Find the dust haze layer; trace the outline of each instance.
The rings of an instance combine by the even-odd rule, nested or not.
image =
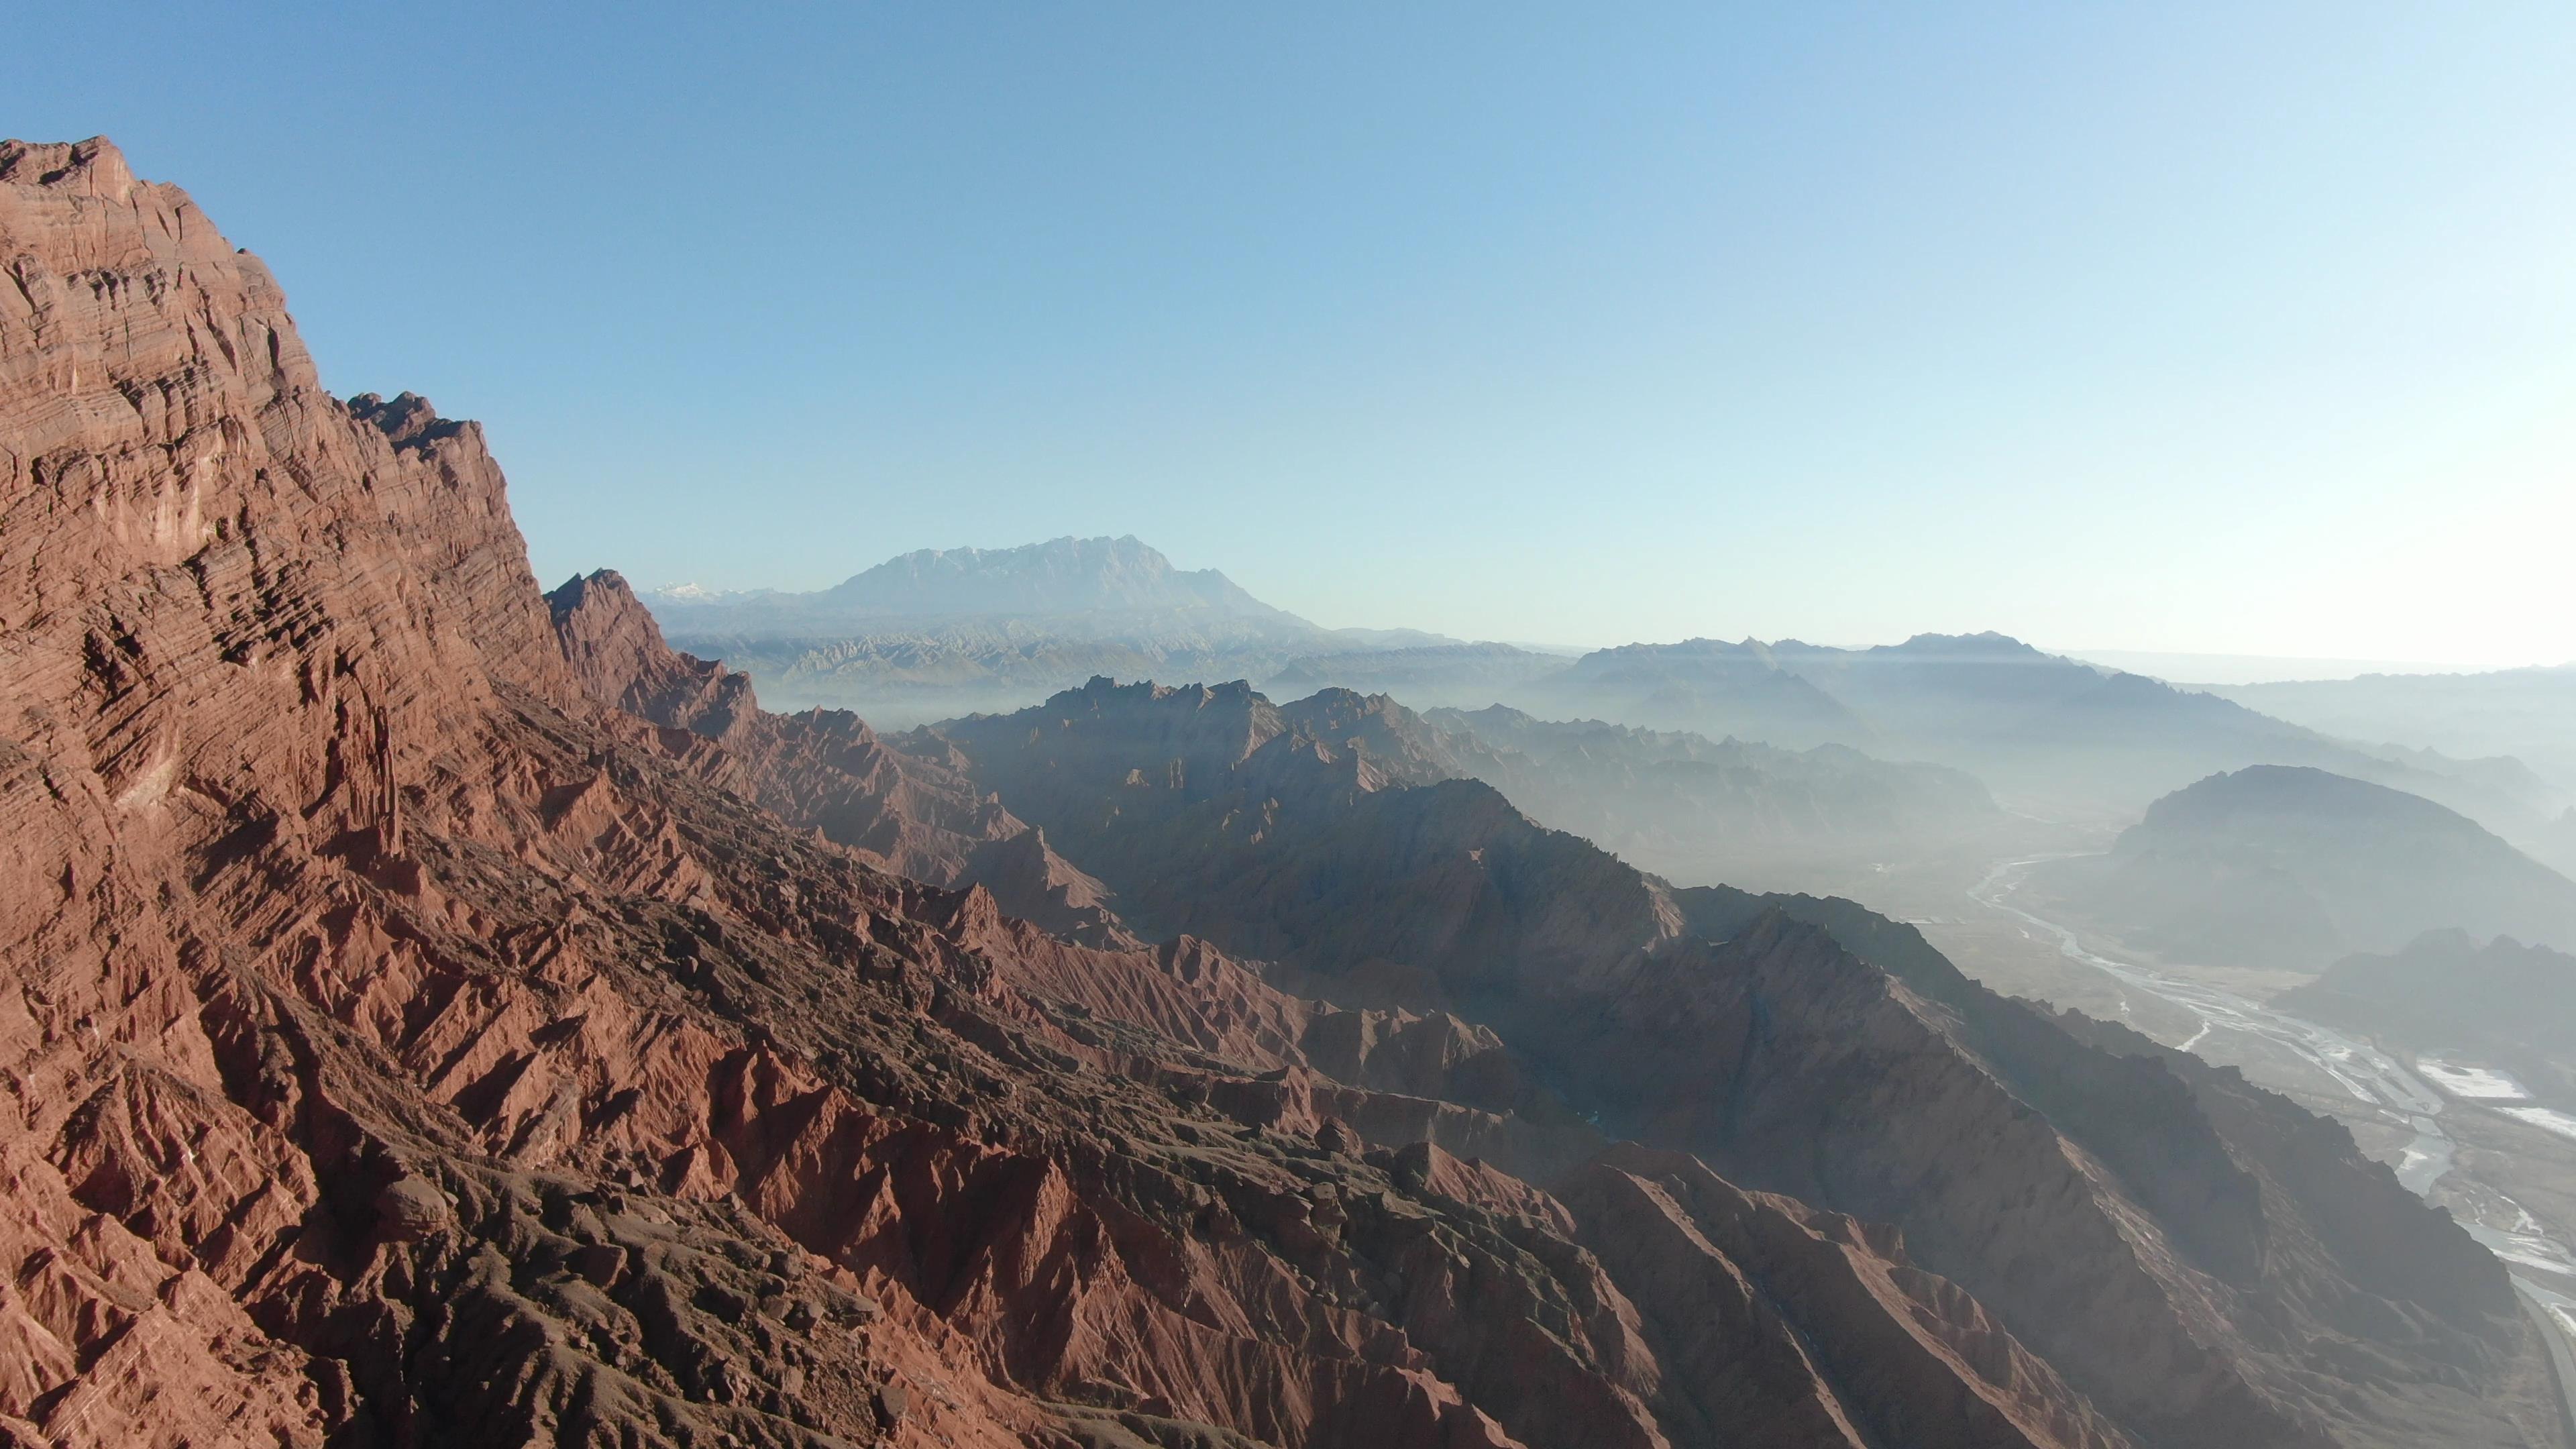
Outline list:
[[[751,672],[775,700],[847,707],[899,726],[1019,708],[1088,679],[1244,680],[1282,698],[1333,686],[1399,698],[1415,708],[1509,706],[1546,721],[1595,720],[1800,751],[1836,745],[1884,760],[1938,763],[1973,774],[2010,808],[2053,818],[2115,822],[2205,775],[2260,764],[2311,765],[2441,800],[2547,859],[2576,863],[2576,761],[2555,781],[2501,750],[2445,755],[2403,721],[2358,717],[2359,731],[2322,732],[2247,708],[2224,691],[2200,692],[2046,653],[2003,635],[1925,636],[1867,649],[1706,639],[1599,649],[1570,658],[1494,643],[1464,643],[1400,631],[1323,631],[1256,601],[1215,571],[1185,573],[1133,538],[1058,541],[1011,550],[953,550],[904,555],[817,594],[666,595],[650,601],[681,646]],[[1643,839],[1652,825],[1622,821],[1625,834]]]
[[[553,1443],[1465,1449],[1553,1446],[2563,1443],[2545,1357],[2495,1261],[2326,1121],[2122,1031],[1984,992],[1907,929],[1843,901],[1673,888],[1450,771],[1462,743],[1390,701],[1331,691],[1282,707],[1246,687],[1089,686],[1038,708],[885,738],[846,713],[768,714],[746,677],[671,649],[613,575],[539,592],[482,432],[417,398],[324,393],[273,279],[174,188],[138,181],[112,146],[0,144],[0,438],[0,984],[0,1059],[17,1085],[0,1117],[0,1435],[51,1445]],[[1065,935],[1003,911],[1020,889]]]

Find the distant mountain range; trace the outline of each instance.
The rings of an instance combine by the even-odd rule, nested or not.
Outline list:
[[[865,620],[1027,616],[1100,620],[1105,626],[1129,619],[1187,615],[1221,631],[1226,621],[1254,632],[1277,631],[1303,639],[1325,631],[1255,598],[1216,570],[1179,570],[1163,554],[1131,536],[1078,539],[1069,537],[1014,548],[921,550],[896,556],[830,588],[808,593],[710,594],[691,586],[655,591],[647,600],[674,625],[721,623],[735,632],[811,633]]]
[[[2079,660],[2117,670],[2138,673],[2195,688],[2295,680],[2344,680],[2368,673],[2411,673],[2438,670],[2440,666],[2423,662],[2304,656],[2214,654],[2159,651],[2075,648],[2059,651]]]
[[[2347,1170],[2351,1139],[2297,1118],[2283,1099],[2121,1029],[1998,997],[1964,978],[1914,931],[1840,900],[1671,887],[1577,837],[1533,822],[1486,782],[1438,776],[1462,761],[1492,769],[1500,747],[1346,690],[1278,706],[1242,684],[1172,688],[1098,681],[1012,715],[963,720],[889,740],[969,779],[1103,882],[1128,928],[1259,960],[1266,980],[1401,1023],[1451,1010],[1493,1032],[1493,1043],[1387,1043],[1378,1054],[1437,1063],[1440,1095],[1488,1117],[1462,1123],[1492,1160],[1546,1153],[1565,1107],[1612,1132],[1687,1147],[1719,1170],[1880,1223],[1920,1261],[2065,1348],[2069,1382],[2137,1433],[2076,1436],[2089,1445],[2460,1442],[2484,1432],[2486,1390],[2403,1388],[2416,1426],[2392,1436],[2343,1430],[2377,1406],[2312,1395],[2336,1354],[2369,1353],[2376,1374],[2441,1337],[2444,1312],[2375,1301],[2401,1280],[2441,1287],[2459,1271],[2417,1224],[2450,1225],[2402,1196],[2386,1169]],[[1697,1264],[1682,1235],[1600,1250],[1644,1285],[1642,1334],[1727,1323],[1681,1292]],[[1994,1435],[1950,1435],[1935,1424],[1825,1443],[2027,1443]],[[1578,1212],[1597,1202],[1590,1182],[1559,1178]],[[2210,1330],[2242,1321],[2281,1326],[2261,1336]],[[1744,1442],[1809,1442],[1753,1429]],[[1669,1442],[1735,1442],[1731,1430]],[[1658,746],[1630,737],[1607,755]]]
[[[1928,759],[1970,770],[2020,808],[2121,816],[2197,778],[2254,764],[2312,765],[2426,795],[2521,833],[2536,831],[2567,802],[2565,794],[2509,762],[2465,761],[2338,740],[2211,695],[2049,654],[1990,631],[1973,635],[1919,635],[1900,644],[1854,649],[1781,642],[1698,640],[1597,651],[1539,685],[1532,707],[1547,713],[1579,713],[1786,745],[1844,744],[1886,757]]]
[[[1499,699],[1524,695],[1535,685],[1569,669],[1574,657],[1499,643],[1447,643],[1343,650],[1297,657],[1265,678],[1262,688],[1285,696],[1338,687],[1365,693],[1388,693],[1419,707],[1489,705]]]
[[[1888,760],[1924,760],[1972,773],[2011,808],[2060,818],[2120,819],[2199,777],[2259,764],[2309,765],[2438,799],[2554,861],[2576,861],[2576,798],[2511,759],[2462,760],[2428,750],[2354,743],[2226,699],[2050,654],[2002,634],[1920,635],[1899,644],[1853,650],[1786,641],[1696,639],[1600,649],[1574,657],[1405,630],[1328,630],[1258,599],[1216,570],[1182,570],[1138,538],[1063,538],[1016,548],[927,550],[901,555],[820,592],[714,594],[682,586],[645,596],[674,645],[751,673],[765,698],[793,707],[846,707],[886,729],[1018,709],[1090,679],[1245,682],[1284,698],[1336,687],[1392,696],[1415,708],[1509,706],[1545,720],[1591,720],[1802,751],[1832,744]]]
[[[1549,722],[1500,704],[1478,710],[1434,709],[1429,723],[1472,736],[1493,752],[1494,767],[1460,771],[1490,783],[1541,822],[1579,834],[1641,866],[1688,881],[1723,881],[1762,890],[1862,878],[1877,864],[1952,848],[2005,818],[1985,787],[1965,772],[1934,765],[1887,762],[1838,744],[1794,751],[1733,739],[1715,741],[1693,733],[1652,731],[1595,720]]]
[[[2576,662],[2565,665],[2467,673],[2373,674],[2345,680],[2284,682],[2214,687],[2212,692],[2284,719],[2340,736],[2392,741],[2455,755],[2512,755],[2554,779],[2576,782]],[[2571,849],[2576,849],[2576,820],[2570,820]]]
[[[1266,678],[1300,657],[1452,644],[1441,636],[1408,630],[1328,630],[1259,600],[1216,570],[1179,570],[1158,550],[1131,537],[1065,538],[1013,548],[924,550],[901,555],[821,591],[716,593],[685,586],[648,591],[643,597],[675,644],[749,672],[768,696],[790,705],[848,707],[883,725],[907,725],[969,712],[1016,708],[1097,675],[1195,679]]]
[[[2561,945],[2576,944],[2576,882],[2535,861],[2465,817],[2418,796],[2311,768],[2260,766],[2211,777],[2157,801],[2105,856],[2060,861],[2033,873],[2031,889],[2140,950],[2200,964],[2316,971],[2353,952],[2391,952],[2429,929],[2453,928]]]

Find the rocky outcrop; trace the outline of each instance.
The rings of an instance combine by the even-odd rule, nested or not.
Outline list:
[[[1958,1287],[1906,1266],[1895,1235],[1784,1198],[1743,1192],[1690,1156],[1626,1145],[1606,1153],[1561,1183],[1559,1193],[1578,1220],[1578,1234],[1620,1281],[1637,1284],[1640,1311],[1665,1323],[1689,1326],[1688,1355],[1660,1386],[1666,1418],[1729,1426],[1749,1442],[1809,1441],[1932,1446],[2012,1443],[2115,1444],[2125,1438],[2084,1408],[2048,1366],[2021,1346]]]
[[[587,691],[602,702],[655,723],[722,741],[735,741],[762,728],[749,676],[668,648],[656,622],[636,598],[622,576],[610,569],[571,579],[546,596],[561,652]]]
[[[812,828],[895,872],[940,885],[985,885],[1010,913],[1099,945],[1136,945],[1117,920],[1105,888],[1051,850],[1042,837],[939,759],[888,750],[864,721],[845,711],[819,709],[783,718],[760,710],[749,676],[671,649],[621,575],[606,570],[562,584],[547,599],[558,643],[584,689],[596,700],[675,731],[664,744],[704,774],[794,825]],[[692,736],[718,742],[720,750],[697,750]]]
[[[1494,1033],[1438,1011],[1365,1012],[1295,998],[1196,940],[1088,947],[1001,910],[994,890],[923,885],[883,864],[1017,845],[1011,868],[1071,895],[1033,831],[985,831],[905,793],[934,776],[898,760],[853,720],[765,716],[722,672],[657,650],[606,579],[548,601],[537,591],[479,432],[411,397],[338,402],[320,390],[269,278],[180,193],[137,181],[106,143],[0,146],[0,1435],[53,1444],[1275,1445],[1275,1449],[1853,1442],[1801,1407],[1864,1406],[1841,1425],[1927,1422],[1997,1445],[2119,1442],[1890,1239],[1801,1218],[1799,1229],[1847,1256],[1823,1301],[1768,1321],[1918,1345],[1900,1370],[1810,1352],[1799,1373],[1769,1372],[1725,1402],[1740,1420],[1692,1418],[1685,1384],[1715,1341],[1687,1303],[1646,1312],[1611,1262],[1576,1237],[1631,1251],[1608,1208],[1579,1224],[1500,1161],[1552,1172],[1606,1147]],[[1308,733],[1265,757],[1284,780],[1379,796],[1366,763]],[[1739,1262],[1703,1203],[1694,1269],[1800,1295],[1835,1274]],[[1265,749],[1233,721],[1175,729],[1171,759]],[[1743,1341],[1794,1364],[1784,1329]]]
[[[620,1211],[597,1173],[546,1174],[581,1134],[586,1103],[542,1062],[571,1048],[608,988],[581,960],[582,909],[530,894],[558,840],[626,850],[669,891],[699,890],[703,878],[651,831],[608,828],[599,770],[503,748],[494,730],[578,705],[477,428],[440,420],[414,398],[340,405],[321,391],[266,270],[229,247],[177,189],[138,182],[111,146],[0,145],[0,246],[14,286],[0,293],[0,718],[0,902],[1,1154],[8,1159],[0,1316],[11,1341],[0,1418],[13,1439],[76,1444],[415,1442],[446,1436],[809,1442],[836,1424],[874,1440],[872,1398],[937,1349],[914,1328],[857,1331],[855,1279],[700,1195],[652,1189]],[[707,1305],[744,1275],[703,1253],[753,1254],[804,1325],[788,1333]],[[1031,1414],[1015,1400],[987,1413],[965,1371],[954,1404],[925,1414],[962,1442],[1013,1443]],[[441,862],[470,860],[481,886],[441,876]],[[638,1034],[681,1023],[650,1012],[627,1017]],[[799,1384],[809,1346],[832,1365]],[[804,1386],[802,1419],[778,1397]]]

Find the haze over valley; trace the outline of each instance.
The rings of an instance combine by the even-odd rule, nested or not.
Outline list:
[[[309,12],[261,4],[24,18],[0,58],[15,119],[0,165],[0,1446],[108,1449],[2576,1449],[2576,489],[2574,20],[2559,7],[1899,10],[628,8]]]
[[[2336,697],[2333,684],[2194,688],[2052,654],[2001,635],[1931,636],[1862,649],[1702,638],[1562,654],[1400,630],[1327,632],[1262,605],[1214,571],[1182,575],[1137,539],[1101,539],[911,556],[860,573],[840,596],[866,596],[866,612],[833,612],[823,596],[647,597],[681,644],[740,662],[767,697],[948,719],[894,738],[893,747],[956,766],[1047,741],[1045,757],[969,777],[1035,821],[1075,858],[1111,865],[1082,889],[1151,933],[1211,934],[1257,956],[1291,957],[1322,921],[1276,934],[1201,914],[1220,880],[1270,873],[1237,845],[1203,857],[1209,827],[1308,859],[1361,852],[1358,840],[1306,844],[1293,801],[1305,792],[1480,782],[1534,824],[1574,834],[1682,891],[1718,887],[1844,896],[1914,926],[1964,969],[1999,989],[2102,1016],[2167,1047],[2191,1050],[2332,1117],[2511,1260],[2539,1295],[2576,1289],[2565,1224],[2576,1210],[2576,1060],[2555,1030],[2515,1030],[2520,1010],[2557,1020],[2554,942],[2576,940],[2569,792],[2518,756],[2445,753],[2474,739],[2395,710],[2310,717],[2363,729],[2347,735],[2262,712],[2252,700]],[[1287,960],[1279,980],[1369,1005],[1454,998],[1439,980],[1313,979]],[[2446,1013],[2409,1004],[2447,995],[2453,960],[2530,962]],[[1135,817],[1158,785],[1198,792],[1244,774],[1162,826]],[[2519,739],[2576,737],[2573,712],[2523,720]],[[998,580],[980,612],[954,581],[983,574]],[[1133,795],[1099,836],[1098,793]],[[2420,690],[2497,688],[2469,676],[2419,681]],[[2481,1096],[2480,1071],[2511,1085]],[[2403,688],[2382,676],[2348,690]],[[1288,762],[1317,779],[1289,786]]]

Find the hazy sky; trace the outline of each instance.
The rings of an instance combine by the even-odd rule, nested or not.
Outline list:
[[[98,7],[0,55],[1,129],[50,140],[109,133],[145,176],[184,183],[234,240],[269,258],[335,391],[412,389],[489,427],[542,579],[609,564],[642,581],[819,587],[903,549],[1129,531],[1316,620],[1568,643],[1747,634],[1854,643],[1992,627],[2058,646],[2519,663],[2576,657],[2576,6],[2332,3],[2300,5],[1242,5],[622,7]]]

